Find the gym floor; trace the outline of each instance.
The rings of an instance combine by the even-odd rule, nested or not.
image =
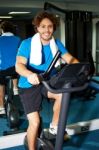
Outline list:
[[[75,99],[77,98],[71,100],[71,102],[68,117],[67,124],[68,126],[74,124],[78,122],[87,122],[91,120],[93,120],[92,124],[93,126],[90,131],[82,133],[83,134],[73,134],[71,135],[71,139],[68,141],[64,142],[63,150],[99,150],[99,124],[98,125],[97,125],[95,121],[97,120],[98,124],[99,122],[99,119],[98,121],[99,115],[99,94],[97,94],[95,98],[90,100],[88,99],[84,100],[80,98]],[[41,114],[43,122],[43,126],[44,128],[48,127],[50,120],[51,122],[52,114],[52,107],[53,103],[48,101],[44,100],[42,104],[42,107]],[[3,131],[8,129],[6,118],[1,118],[0,116],[0,131],[1,137],[3,132]],[[1,150],[25,150],[23,145],[19,145],[21,146],[17,146],[10,148],[5,148]],[[27,122],[24,116],[24,114],[22,114],[21,126],[20,131],[22,128],[26,128],[27,124]],[[23,109],[21,108],[20,108],[21,110]],[[16,99],[18,99],[17,97]],[[18,106],[20,106],[19,104]]]
[[[81,134],[72,136],[70,140],[64,143],[63,149],[61,150],[99,150],[99,130],[94,130],[96,131],[93,131],[86,133]],[[5,150],[25,150],[24,146],[23,145],[19,146],[10,148],[2,149]]]

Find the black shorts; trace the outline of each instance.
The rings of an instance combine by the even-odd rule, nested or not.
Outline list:
[[[42,85],[35,85],[37,86],[33,86],[29,88],[19,88],[19,94],[21,101],[22,102],[25,113],[28,114],[32,112],[40,111],[41,107],[41,105],[43,97],[47,97],[47,92],[46,88]]]
[[[11,76],[13,80],[14,79],[18,78],[18,75],[15,71],[15,67],[10,67],[12,68],[9,68],[5,70],[1,70],[0,73],[0,85],[5,85],[6,83],[6,78],[7,76]]]

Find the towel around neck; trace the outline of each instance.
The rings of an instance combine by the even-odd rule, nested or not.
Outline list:
[[[41,65],[42,61],[42,44],[40,39],[40,35],[41,34],[37,33],[32,37],[31,42],[31,48],[30,59],[30,63],[36,65]],[[53,55],[53,59],[55,55],[58,50],[58,48],[55,42],[55,40],[53,36],[52,39],[50,41],[50,47]],[[56,66],[59,65],[59,61],[58,63],[57,61]]]

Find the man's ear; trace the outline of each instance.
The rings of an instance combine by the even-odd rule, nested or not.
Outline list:
[[[36,27],[36,32],[39,32],[39,27]]]

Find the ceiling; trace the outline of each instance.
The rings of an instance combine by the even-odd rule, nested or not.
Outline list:
[[[0,16],[3,16],[8,15],[9,12],[14,11],[28,11],[31,13],[29,14],[13,15],[12,14],[13,18],[14,19],[28,19],[33,17],[38,11],[43,9],[44,8],[44,4],[48,2],[45,0],[0,0]],[[97,15],[98,17],[99,11],[99,0],[49,0],[48,3],[50,3],[63,10],[79,10],[92,11],[94,15]]]

